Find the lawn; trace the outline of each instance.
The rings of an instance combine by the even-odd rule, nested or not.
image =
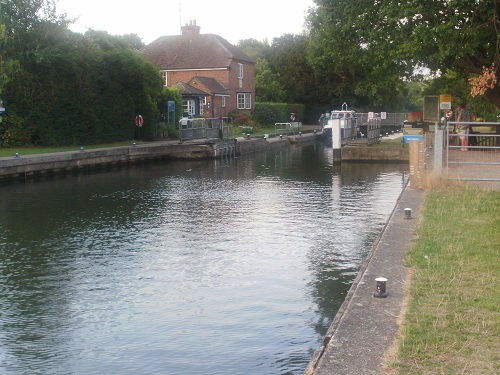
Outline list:
[[[500,374],[500,192],[483,190],[450,183],[428,191],[424,206],[423,219],[418,228],[418,239],[407,256],[406,263],[413,270],[407,311],[402,329],[399,357],[388,365],[388,373],[405,374]]]

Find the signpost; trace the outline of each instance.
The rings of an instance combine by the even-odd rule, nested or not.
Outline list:
[[[175,101],[171,100],[168,101],[167,112],[167,125],[170,125],[170,113],[173,112],[173,124],[175,127],[175,118],[176,120],[175,111]]]

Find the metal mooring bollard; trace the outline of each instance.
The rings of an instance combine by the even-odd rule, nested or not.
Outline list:
[[[413,218],[411,216],[411,212],[412,212],[411,208],[406,208],[404,209],[405,215],[405,219],[409,219]]]
[[[386,287],[387,279],[383,277],[380,277],[375,279],[376,283],[376,292],[374,293],[374,297],[379,298],[385,298],[388,296],[388,292],[386,291]]]

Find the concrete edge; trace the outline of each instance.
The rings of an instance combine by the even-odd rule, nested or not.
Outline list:
[[[334,318],[325,336],[324,336],[322,344],[313,354],[310,361],[303,374],[306,375],[314,375],[318,366],[321,362],[328,349],[328,346],[332,338],[336,333],[338,328],[348,312],[349,308],[356,293],[366,275],[368,269],[384,235],[385,235],[389,225],[394,219],[397,211],[401,204],[403,197],[410,187],[408,180],[397,199],[391,214],[373,243],[361,267],[342,304]],[[386,355],[387,349],[384,353],[384,357]],[[398,323],[398,332],[400,323]],[[418,225],[417,221],[414,225]],[[350,369],[354,371],[356,369]]]

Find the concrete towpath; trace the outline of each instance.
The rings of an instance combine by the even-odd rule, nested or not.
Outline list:
[[[324,375],[329,374],[384,374],[383,362],[395,343],[403,313],[410,271],[403,266],[405,253],[411,248],[415,235],[415,230],[420,218],[421,207],[424,200],[424,191],[410,188],[408,184],[403,191],[386,225],[374,244],[365,262],[325,337],[324,346],[318,349],[304,374]],[[387,278],[386,289],[389,295],[385,298],[374,298],[377,283],[375,279],[380,277]],[[407,218],[406,208],[411,208],[411,219]]]

